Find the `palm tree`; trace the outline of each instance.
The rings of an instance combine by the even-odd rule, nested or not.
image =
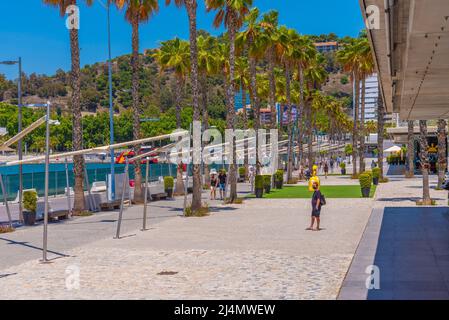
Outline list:
[[[208,101],[208,76],[218,74],[218,61],[216,54],[217,38],[210,36],[198,36],[198,57],[200,81],[201,85],[202,119],[202,124],[203,132],[209,128]],[[203,163],[204,167],[204,175],[205,179],[204,184],[208,187],[210,187],[210,181],[209,166]]]
[[[254,0],[206,0],[207,11],[218,10],[214,20],[214,27],[219,28],[224,22],[224,24],[228,31],[230,48],[229,57],[229,83],[227,87],[227,98],[228,102],[227,111],[227,128],[235,130],[235,97],[233,93],[233,85],[235,82],[235,61],[236,57],[235,50],[235,42],[237,31],[242,27],[244,18],[248,14]],[[235,138],[234,136],[232,145],[233,153],[232,159],[233,159],[229,172],[229,182],[231,187],[230,196],[230,203],[234,202],[237,198],[236,156],[235,143]]]
[[[71,87],[72,91],[71,98],[71,106],[73,117],[72,119],[73,123],[73,151],[80,150],[83,148],[82,118],[80,98],[81,94],[80,71],[80,60],[79,37],[78,28],[73,28],[69,30],[70,36],[71,62]],[[74,195],[74,215],[80,214],[85,209],[84,192],[83,183],[84,185],[84,159],[83,155],[73,156],[74,174],[75,178]],[[44,3],[53,6],[58,7],[61,15],[64,16],[68,6],[77,4],[77,0],[44,0]],[[94,0],[86,0],[85,2],[90,6]]]
[[[297,124],[298,128],[298,159],[301,159],[301,163],[304,157],[302,156],[303,148],[303,125],[304,121],[303,120],[305,112],[304,97],[305,84],[304,77],[304,70],[309,67],[310,61],[314,60],[318,53],[315,47],[309,37],[305,36],[298,36],[294,43],[293,52],[293,56],[297,71],[295,78],[299,83],[299,91],[298,114],[298,120]]]
[[[269,104],[271,108],[271,128],[276,128],[276,87],[274,75],[274,69],[276,65],[276,60],[277,60],[275,47],[278,41],[278,19],[279,15],[278,12],[273,10],[263,15],[261,25],[263,28],[263,33],[261,38],[263,39],[266,55],[267,60],[268,58],[268,69],[269,81],[270,85]]]
[[[421,168],[423,179],[423,205],[431,205],[432,202],[430,197],[429,178],[429,161],[428,152],[427,129],[427,120],[419,120],[420,132],[420,160]]]
[[[447,169],[447,157],[446,142],[447,136],[446,121],[443,119],[439,119],[438,122],[438,188],[441,189],[444,181],[446,169]]]
[[[193,121],[200,121],[200,116],[201,112],[199,102],[199,71],[198,54],[197,31],[197,0],[173,0],[178,7],[185,5],[187,10],[189,22],[190,48],[191,79],[193,107]],[[192,207],[192,211],[196,211],[200,209],[202,205],[201,200],[202,189],[201,166],[197,161],[194,161],[193,166],[193,184]],[[194,154],[192,158],[196,160],[194,156],[199,154],[201,158],[201,150],[193,150]],[[171,0],[166,0],[167,5],[171,4]]]
[[[133,139],[137,141],[140,137],[140,116],[141,112],[139,92],[139,74],[140,70],[139,53],[139,25],[144,22],[148,21],[149,19],[159,8],[157,0],[115,0],[117,6],[120,10],[126,8],[125,15],[125,19],[132,25],[132,56],[131,60],[132,76],[132,99],[133,121]],[[142,202],[143,198],[141,166],[140,161],[135,161],[134,166],[135,185],[134,194],[134,202]],[[137,144],[134,148],[134,152],[137,154],[141,148]]]
[[[246,56],[241,56],[236,59],[235,70],[235,91],[241,91],[242,96],[243,116],[243,126],[244,130],[248,129],[248,117],[246,108],[247,102],[247,89],[249,86],[249,81],[248,77],[249,71],[248,60]]]
[[[289,141],[288,143],[287,166],[287,181],[292,181],[293,163],[293,134],[291,93],[292,70],[294,63],[294,43],[299,36],[294,29],[289,29],[284,26],[280,27],[278,33],[279,37],[278,41],[280,45],[276,47],[277,51],[277,55],[279,57],[284,69],[286,82],[285,92],[287,109],[287,115],[288,137]]]
[[[369,42],[367,37],[363,36],[358,41],[359,66],[360,74],[360,78],[362,82],[361,97],[361,105],[360,114],[361,112],[360,130],[361,134],[360,139],[360,149],[359,156],[360,168],[360,172],[365,172],[365,161],[364,157],[365,149],[365,109],[366,79],[374,73],[375,68],[374,61]]]
[[[360,86],[360,81],[361,77],[360,72],[360,65],[359,44],[358,40],[353,40],[345,45],[341,50],[337,52],[337,58],[340,64],[342,65],[345,72],[349,73],[354,84],[354,92],[353,96],[354,102],[354,116],[352,138],[352,154],[353,176],[357,176],[357,161],[358,129],[359,118]]]
[[[181,101],[186,78],[190,71],[190,58],[189,43],[178,38],[164,42],[162,42],[161,46],[153,55],[160,66],[162,70],[173,70],[176,78],[176,92],[175,96],[176,114],[176,125],[179,130],[181,127]],[[175,191],[177,195],[183,195],[185,191],[183,180],[183,169],[181,157],[178,157],[177,175]]]
[[[408,134],[407,139],[408,143],[407,148],[408,171],[406,174],[407,179],[408,178],[413,178],[414,176],[414,169],[415,171],[414,164],[415,143],[414,138],[414,121],[409,119],[408,124]]]
[[[240,33],[237,38],[237,43],[242,42],[241,47],[246,47],[249,64],[249,92],[252,109],[254,113],[254,127],[256,134],[260,128],[260,100],[258,95],[257,78],[257,61],[263,57],[264,51],[260,40],[261,30],[261,26],[259,22],[259,15],[260,13],[258,8],[253,8],[245,18],[245,30]],[[260,175],[260,168],[258,151],[256,154],[256,173]],[[259,142],[257,133],[256,135],[256,150],[258,150]]]

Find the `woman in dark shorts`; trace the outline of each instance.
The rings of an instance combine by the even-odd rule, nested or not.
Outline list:
[[[320,224],[321,202],[321,193],[319,189],[318,183],[314,182],[313,185],[314,192],[312,198],[312,206],[311,223],[310,227],[306,229],[309,230],[318,231],[323,230],[320,228]],[[317,227],[318,228],[314,229],[314,226],[316,220]]]

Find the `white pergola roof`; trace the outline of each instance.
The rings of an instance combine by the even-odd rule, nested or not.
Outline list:
[[[384,100],[388,112],[398,112],[402,120],[423,120],[449,118],[449,0],[401,0],[397,1],[385,0],[359,0],[363,11],[370,5],[376,5],[380,10],[380,30],[373,29],[368,32],[371,44],[374,52],[376,64],[381,82]]]

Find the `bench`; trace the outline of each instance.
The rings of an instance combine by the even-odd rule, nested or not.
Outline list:
[[[51,208],[51,204],[49,201],[49,210],[48,215],[49,221],[60,220],[65,220],[69,218],[69,211],[66,209],[54,210]],[[39,202],[37,203],[36,214],[36,220],[42,220],[44,219],[45,209],[45,203],[43,202]]]
[[[119,200],[111,201],[113,202],[108,202],[100,203],[100,207],[101,211],[110,211],[120,209],[121,202],[120,198]]]

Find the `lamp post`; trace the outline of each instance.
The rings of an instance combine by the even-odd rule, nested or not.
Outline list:
[[[18,70],[19,74],[18,81],[18,133],[22,132],[22,60],[20,56],[17,61],[0,61],[0,64],[7,65],[18,65]],[[23,190],[23,168],[22,164],[19,164],[19,217],[22,222],[23,220],[22,196]],[[22,138],[18,142],[18,155],[19,161],[23,159],[22,148]]]
[[[110,16],[110,8],[111,0],[107,0],[106,6],[103,1],[99,0],[100,4],[107,10],[107,24],[108,46],[108,71],[109,93],[109,109],[110,131],[110,145],[114,145],[114,121],[113,98],[112,73],[112,67],[111,44],[111,39]],[[112,147],[110,150],[110,168],[111,174],[110,185],[111,193],[110,192],[111,199],[108,200],[115,201],[115,161],[114,150]]]

